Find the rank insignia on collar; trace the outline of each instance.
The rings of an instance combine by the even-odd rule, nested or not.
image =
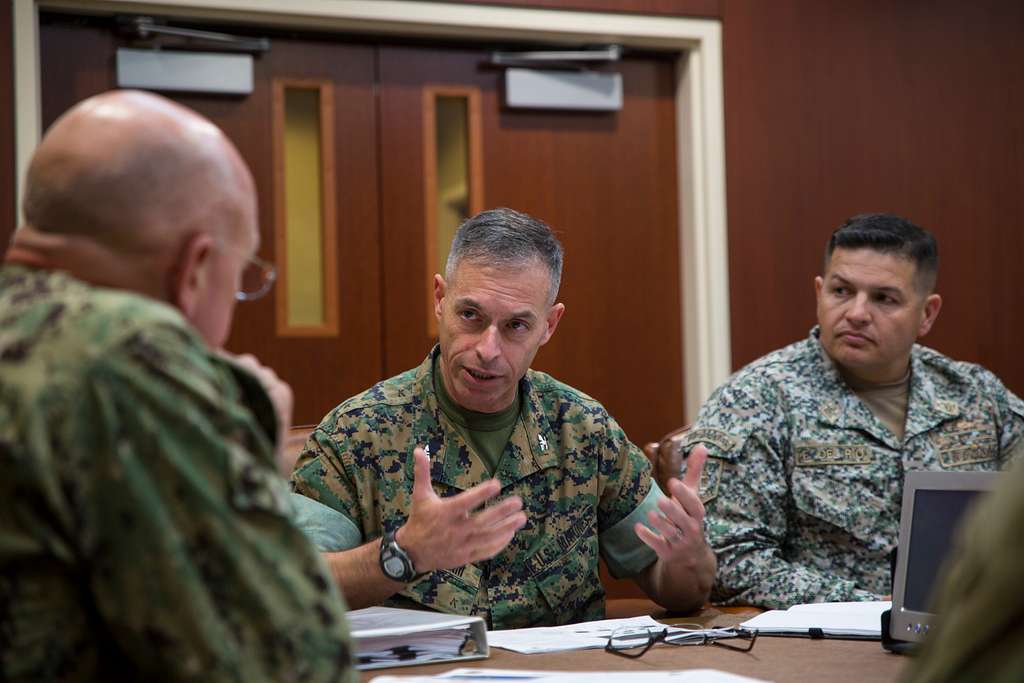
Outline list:
[[[548,446],[547,441],[543,435],[538,435],[538,441],[539,447],[541,452],[545,452]]]
[[[955,415],[959,414],[960,410],[959,406],[956,401],[945,399],[936,400],[935,407],[940,412],[950,415]]]

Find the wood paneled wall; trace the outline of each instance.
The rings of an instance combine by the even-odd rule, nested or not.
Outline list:
[[[941,262],[938,287],[945,304],[934,329],[924,342],[954,357],[984,363],[1018,394],[1024,394],[1024,363],[1019,362],[1019,342],[1024,336],[1024,295],[1019,277],[1024,248],[1024,3],[1014,0],[876,2],[872,0],[724,0],[724,50],[730,286],[733,360],[736,367],[803,336],[814,322],[813,277],[820,272],[823,247],[832,230],[850,215],[874,210],[901,213],[938,236]]]
[[[734,367],[804,336],[814,321],[812,279],[820,271],[821,251],[830,231],[850,214],[879,210],[899,212],[932,230],[939,238],[942,257],[939,286],[946,304],[927,343],[955,357],[981,362],[1001,376],[1014,391],[1024,395],[1024,364],[1016,360],[1015,345],[1024,335],[1024,295],[1015,274],[1024,255],[1024,3],[1014,0],[910,0],[882,3],[871,0],[504,0],[495,4],[722,18],[724,38],[726,143],[732,343]],[[0,104],[0,239],[6,239],[14,204],[12,106]],[[9,53],[0,48],[0,103],[12,102]],[[10,5],[0,11],[0,35],[10,35]]]
[[[850,215],[874,210],[901,213],[937,234],[942,262],[938,287],[945,304],[934,329],[923,342],[957,358],[985,364],[1018,394],[1024,394],[1024,368],[1014,349],[1024,334],[1024,293],[1015,276],[1024,255],[1024,3],[1017,0],[904,0],[884,3],[870,0],[495,0],[492,4],[719,18],[723,21],[727,197],[733,366],[737,368],[769,351],[804,337],[815,321],[812,278],[820,272],[823,247],[831,231]]]
[[[15,178],[14,95],[13,46],[9,38],[12,34],[13,20],[13,3],[0,3],[0,35],[5,37],[0,43],[0,254],[4,251],[15,226],[16,183]]]

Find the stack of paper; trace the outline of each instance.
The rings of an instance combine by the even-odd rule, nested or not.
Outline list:
[[[551,627],[542,627],[515,629],[489,632],[488,639],[491,645],[525,654],[532,654],[591,648],[604,648],[613,631],[626,627],[639,629],[644,627],[665,628],[649,616],[631,618],[601,620]]]
[[[406,683],[473,682],[500,681],[504,683],[528,682],[541,683],[592,683],[596,680],[606,680],[613,679],[618,683],[767,683],[761,680],[710,669],[697,669],[681,671],[654,671],[632,672],[618,671],[601,672],[593,671],[583,672],[486,669],[456,669],[433,676],[415,676],[409,677],[387,676],[374,678],[370,683]]]
[[[780,610],[767,611],[741,624],[742,628],[757,631],[759,635],[784,635],[862,639],[881,639],[881,613],[891,607],[891,601],[857,602],[818,603],[796,605],[784,611]]]
[[[533,654],[596,648],[604,648],[614,631],[631,631],[636,633],[647,630],[666,631],[667,640],[682,643],[697,643],[703,635],[712,638],[734,637],[735,633],[715,628],[700,630],[675,627],[659,623],[649,616],[602,620],[551,627],[539,627],[488,632],[488,638],[490,645],[526,654]]]
[[[355,645],[359,669],[413,665],[436,661],[446,661],[485,658],[488,654],[485,624],[480,617],[449,615],[435,612],[378,607],[348,612],[349,626]]]

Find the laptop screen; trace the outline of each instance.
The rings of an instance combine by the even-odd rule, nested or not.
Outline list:
[[[890,631],[892,637],[901,640],[922,641],[926,636],[932,623],[931,602],[938,577],[955,541],[958,527],[968,510],[980,495],[991,490],[1000,473],[994,472],[909,472],[905,480],[896,571],[893,586],[893,604]]]
[[[951,545],[954,533],[966,509],[979,492],[974,490],[938,490],[918,489],[914,499],[913,514],[915,519],[929,520],[914,526],[909,549],[904,605],[907,609],[920,612],[927,612],[935,579]]]

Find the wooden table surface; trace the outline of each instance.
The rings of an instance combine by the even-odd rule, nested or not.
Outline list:
[[[629,659],[596,649],[546,654],[526,655],[492,647],[488,659],[374,670],[361,673],[361,681],[368,681],[378,675],[435,675],[458,667],[564,671],[623,671],[680,670],[710,668],[779,683],[840,683],[853,682],[888,683],[898,681],[907,658],[884,651],[878,641],[794,638],[760,636],[751,652],[741,653],[714,646],[677,646],[658,644],[639,659]],[[730,626],[746,620],[760,610],[745,608],[706,608],[699,615],[671,616],[645,600],[631,600],[609,605],[608,618],[648,614],[667,623],[689,622],[707,626]]]

